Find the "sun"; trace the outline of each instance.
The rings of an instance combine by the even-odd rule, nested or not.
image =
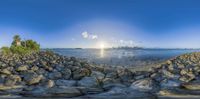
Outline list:
[[[105,48],[105,45],[102,41],[100,44],[100,48],[103,49]]]
[[[104,41],[101,41],[97,43],[97,48],[104,49],[105,49],[107,45]]]

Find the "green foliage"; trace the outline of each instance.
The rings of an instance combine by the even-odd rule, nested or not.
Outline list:
[[[32,40],[27,40],[22,42],[22,46],[30,50],[39,51],[40,49],[40,45],[38,44],[36,44],[38,43]]]
[[[22,55],[28,54],[33,52],[37,52],[40,51],[40,45],[36,42],[32,40],[29,40],[21,41],[21,39],[19,35],[15,35],[13,38],[13,40],[12,44],[10,48],[8,47],[2,47],[1,49],[3,54],[10,54],[10,53]],[[17,42],[21,44],[20,45],[18,44],[17,43]]]
[[[26,48],[22,46],[11,46],[10,49],[12,53],[17,54],[23,55],[26,54],[31,53],[29,52],[31,51]]]
[[[10,54],[11,52],[9,47],[2,47],[1,50],[3,54]]]

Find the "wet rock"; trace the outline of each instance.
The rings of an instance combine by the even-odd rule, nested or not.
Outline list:
[[[93,77],[86,77],[82,78],[79,82],[78,80],[78,86],[89,87],[98,87],[99,84],[98,83],[97,79]]]
[[[78,83],[74,80],[57,80],[56,83],[57,86],[64,86],[71,87],[76,85]]]

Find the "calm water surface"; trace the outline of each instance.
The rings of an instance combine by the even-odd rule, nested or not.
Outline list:
[[[161,62],[179,55],[186,53],[195,52],[199,52],[200,50],[178,49],[136,49],[138,50],[134,49],[49,49],[51,50],[62,55],[68,56],[72,57],[71,56],[79,58],[85,59],[92,63],[101,64],[113,65],[120,66],[134,66],[147,65]]]

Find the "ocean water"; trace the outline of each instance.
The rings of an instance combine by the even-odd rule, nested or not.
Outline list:
[[[59,54],[70,57],[75,57],[80,58],[86,60],[91,63],[96,64],[100,64],[116,66],[144,66],[159,63],[166,60],[177,56],[182,54],[194,52],[199,52],[200,50],[194,49],[49,49]]]

